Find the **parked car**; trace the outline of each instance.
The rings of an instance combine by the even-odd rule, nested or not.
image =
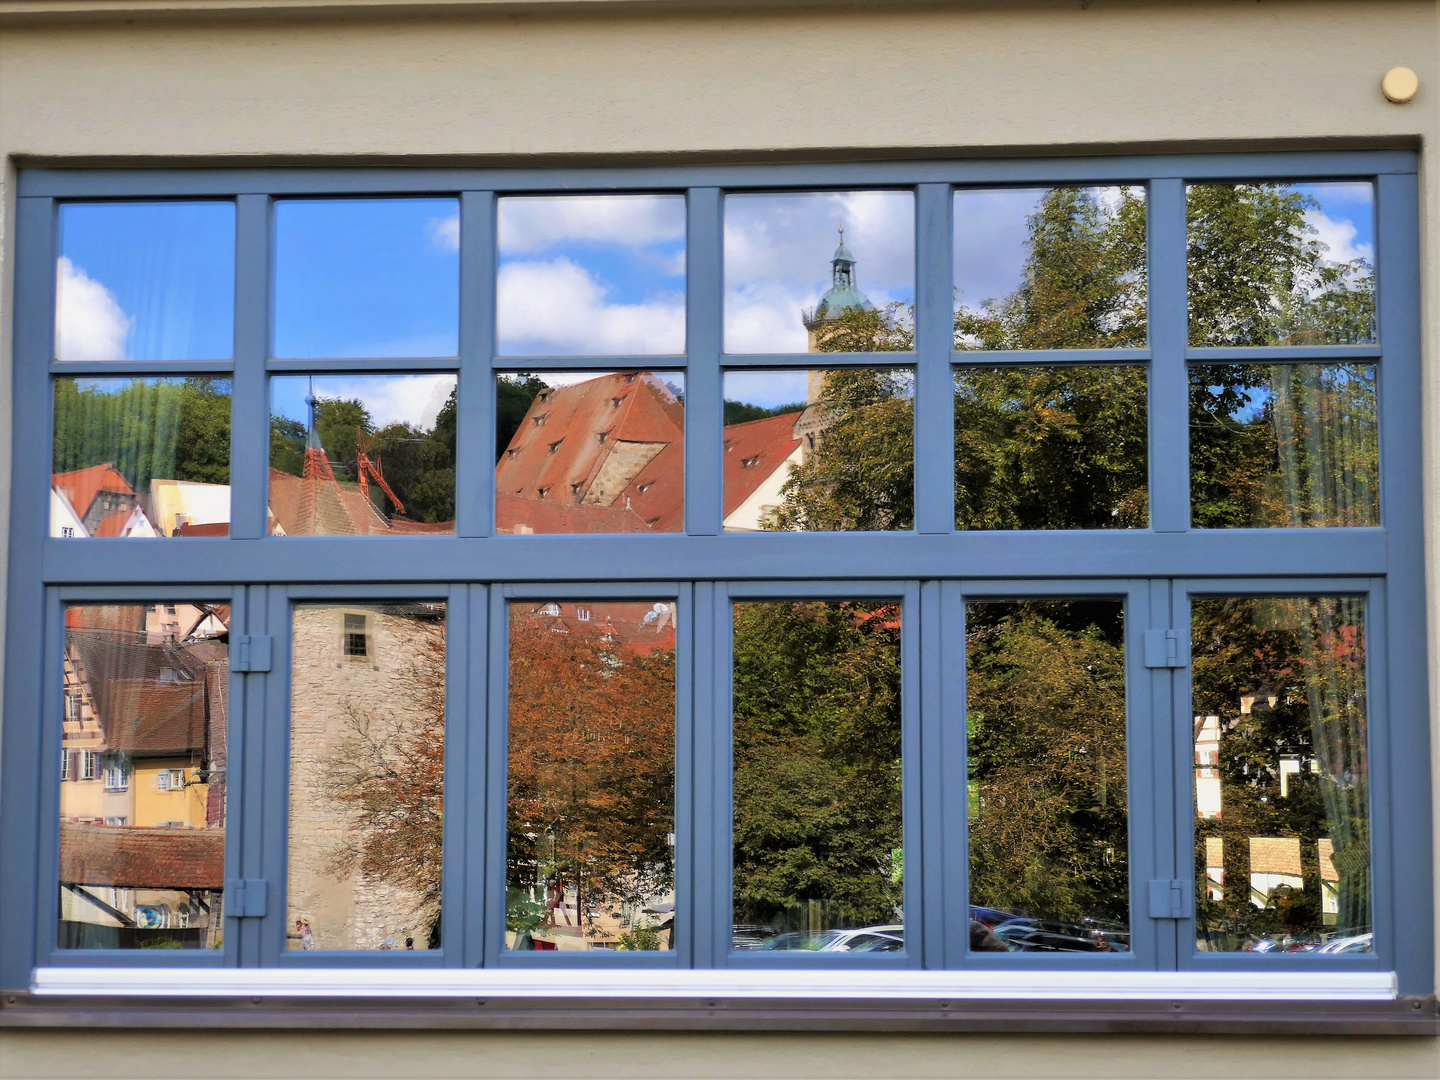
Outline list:
[[[1095,925],[1031,919],[1015,919],[995,927],[992,932],[1012,951],[1117,952],[1129,951],[1129,932],[1116,928],[1115,924]]]
[[[1319,947],[1316,953],[1331,955],[1357,953],[1365,953],[1373,951],[1373,933],[1366,933],[1361,935],[1335,938]]]
[[[793,950],[835,952],[903,951],[903,925],[881,926],[838,930],[834,929],[810,933],[790,932],[779,934],[759,946],[760,949],[772,951]]]

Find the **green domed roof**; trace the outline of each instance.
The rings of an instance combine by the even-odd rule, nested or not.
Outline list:
[[[837,318],[846,309],[874,310],[874,306],[856,285],[854,268],[856,263],[855,257],[844,241],[844,229],[841,225],[839,242],[832,259],[832,286],[822,297],[809,321],[815,322]]]

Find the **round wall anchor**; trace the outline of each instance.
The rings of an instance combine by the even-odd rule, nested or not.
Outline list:
[[[1384,96],[1390,101],[1396,103],[1405,103],[1410,101],[1419,89],[1419,78],[1411,68],[1401,66],[1390,69],[1383,77],[1381,87]]]

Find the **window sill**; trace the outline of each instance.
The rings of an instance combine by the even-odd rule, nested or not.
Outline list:
[[[1440,1034],[1435,997],[1398,997],[1392,973],[857,972],[585,971],[485,970],[148,970],[38,969],[33,991],[0,997],[0,1027],[122,1026],[379,1029],[566,1029],[974,1031],[1009,1032],[1057,1031],[1288,1034]]]

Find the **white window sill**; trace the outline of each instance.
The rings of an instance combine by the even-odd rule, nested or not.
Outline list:
[[[860,1000],[921,1001],[925,1000],[1126,1001],[1170,1000],[1382,1002],[1397,999],[1396,978],[1392,972],[1294,971],[1283,972],[923,971],[648,971],[555,969],[418,970],[384,969],[144,969],[64,967],[36,969],[32,990],[36,996],[168,997],[484,998],[796,999],[810,1002]]]

